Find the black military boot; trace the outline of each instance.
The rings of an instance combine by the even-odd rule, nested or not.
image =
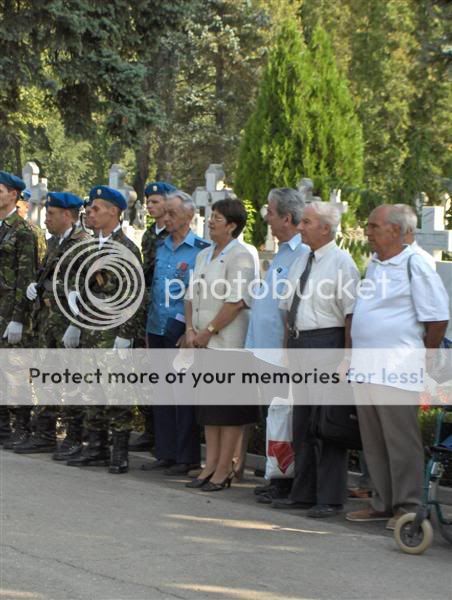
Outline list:
[[[79,455],[74,455],[66,461],[66,465],[79,467],[86,466],[108,466],[110,457],[108,445],[108,432],[104,431],[96,431],[90,430],[88,433],[88,442],[82,449]]]
[[[5,406],[0,406],[0,444],[9,439],[11,435],[12,431],[10,425],[10,416],[9,409]]]
[[[24,442],[14,445],[13,450],[15,453],[22,454],[47,453],[53,453],[56,449],[56,416],[51,414],[44,414],[38,416],[36,423],[36,431],[27,438]]]
[[[50,438],[42,434],[35,432],[22,442],[14,445],[13,450],[15,453],[22,454],[51,453],[55,451],[56,447],[56,442],[55,438]]]
[[[52,459],[56,461],[66,461],[80,456],[83,448],[82,443],[82,430],[76,431],[73,429],[68,429],[66,436],[52,456]]]
[[[14,430],[8,438],[3,443],[3,448],[7,450],[12,450],[16,445],[21,444],[28,440],[30,433],[30,419],[31,407],[27,406],[21,406],[13,409],[15,416],[15,423]]]
[[[128,461],[128,449],[129,431],[113,431],[112,442],[112,449],[110,463],[109,472],[115,474],[127,473],[129,464]]]

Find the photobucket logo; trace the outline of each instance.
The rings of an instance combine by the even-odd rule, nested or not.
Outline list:
[[[66,317],[78,327],[93,330],[107,330],[117,328],[131,318],[141,305],[145,290],[145,283],[141,263],[131,250],[116,241],[106,241],[100,249],[96,239],[85,239],[70,247],[61,257],[56,266],[52,281],[52,289],[59,308]],[[67,303],[69,298],[69,308]]]
[[[169,307],[172,301],[177,301],[184,298],[188,288],[190,297],[199,300],[210,298],[221,301],[236,301],[229,298],[260,300],[270,296],[273,301],[289,301],[296,294],[300,294],[300,278],[292,279],[282,276],[275,270],[271,274],[270,281],[258,279],[250,280],[239,271],[233,280],[219,278],[209,282],[204,278],[194,278],[192,272],[187,288],[183,281],[177,278],[165,280],[165,306]],[[339,269],[334,278],[327,277],[315,280],[308,280],[301,297],[308,300],[314,297],[325,301],[344,300],[354,301],[358,299],[369,300],[375,297],[386,298],[388,294],[391,280],[385,273],[375,280],[366,279],[360,280],[350,277],[349,273]]]

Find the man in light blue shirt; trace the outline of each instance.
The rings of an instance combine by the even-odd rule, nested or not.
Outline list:
[[[297,229],[301,219],[304,203],[302,196],[299,191],[289,188],[276,188],[271,190],[268,196],[268,206],[266,220],[279,243],[279,248],[271,264],[251,306],[251,314],[245,347],[254,351],[257,361],[257,368],[265,371],[265,365],[272,364],[271,370],[284,369],[284,353],[285,313],[278,307],[282,296],[287,290],[288,272],[293,263],[308,255],[311,250],[302,241]],[[269,486],[257,487],[258,502],[271,503],[274,498],[284,498],[289,495],[292,479],[272,478]],[[262,387],[265,404],[270,404],[274,396],[287,397],[288,389],[282,386],[274,387],[266,385]]]
[[[210,244],[190,231],[190,225],[196,208],[191,197],[182,191],[176,191],[166,198],[165,226],[169,235],[158,243],[153,280],[150,290],[150,299],[146,327],[148,348],[174,348],[185,331],[184,298],[197,255]],[[166,469],[165,473],[169,475],[182,475],[200,463],[200,439],[193,406],[168,405],[154,406],[155,454],[157,461],[149,466],[152,469]],[[165,389],[160,390],[162,394],[171,394],[171,389],[167,385]]]

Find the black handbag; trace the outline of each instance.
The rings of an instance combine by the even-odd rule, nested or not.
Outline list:
[[[343,448],[358,450],[362,450],[362,444],[357,413],[355,405],[331,405],[329,406],[319,406],[314,417],[315,429],[315,433],[318,438],[335,444]]]

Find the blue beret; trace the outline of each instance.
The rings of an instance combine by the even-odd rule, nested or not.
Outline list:
[[[145,196],[156,195],[161,195],[163,196],[170,193],[174,192],[178,189],[171,184],[163,181],[158,181],[156,182],[152,182],[146,185],[144,192]]]
[[[100,199],[105,200],[113,204],[118,207],[122,211],[127,210],[127,202],[124,196],[117,190],[107,186],[96,186],[90,190],[89,197],[90,203],[96,199]]]
[[[0,170],[0,183],[6,186],[17,190],[21,193],[26,187],[25,182],[20,178],[12,174]]]
[[[83,204],[83,200],[79,197],[73,194],[65,192],[49,192],[47,196],[46,207],[56,207],[66,209],[80,209]]]
[[[31,191],[28,189],[24,189],[22,192],[22,199],[26,200],[27,202],[31,197]]]

